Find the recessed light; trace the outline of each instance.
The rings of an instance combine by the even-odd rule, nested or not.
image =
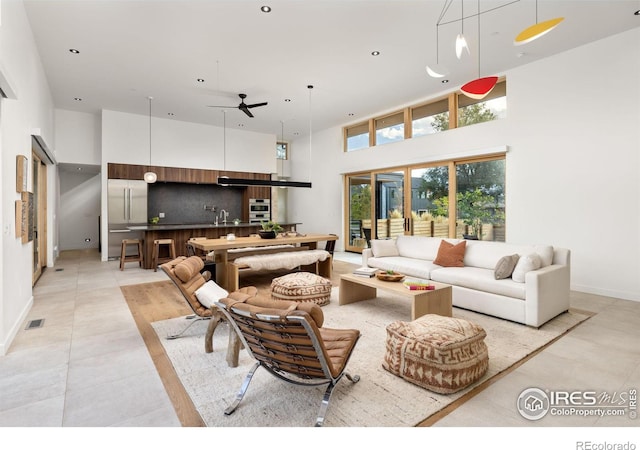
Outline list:
[[[638,10],[633,13],[635,14],[633,15],[640,16],[640,10]]]
[[[244,124],[243,123],[239,123],[238,126],[239,127],[244,127]]]
[[[372,51],[371,54],[373,56],[379,56],[380,54],[380,52],[378,51]]]
[[[69,53],[70,52],[74,54],[79,54],[80,52],[79,50],[75,49],[71,48],[73,49],[69,49]]]
[[[272,11],[272,8],[270,6],[266,5],[262,6],[261,6],[260,10],[265,13],[268,13]]]
[[[441,83],[445,84],[449,82],[449,81],[448,79],[444,79],[440,81],[442,82]]]
[[[175,114],[171,112],[168,112],[167,115],[170,116],[174,116]]]
[[[348,113],[348,116],[353,116],[356,114],[352,113]]]
[[[287,102],[291,102],[291,99],[287,98],[283,101]]]
[[[82,98],[76,97],[73,99],[76,101],[82,101]]]
[[[201,83],[205,82],[205,80],[201,78],[199,78],[198,77],[197,82]]]

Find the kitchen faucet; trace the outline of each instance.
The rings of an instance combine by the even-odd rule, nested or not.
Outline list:
[[[222,209],[221,208],[220,215],[222,219],[224,225],[225,224],[226,224],[229,213],[226,210]]]

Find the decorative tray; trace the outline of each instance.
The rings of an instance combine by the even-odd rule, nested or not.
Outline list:
[[[377,272],[376,275],[377,278],[383,281],[387,281],[396,282],[403,280],[405,277],[405,275],[396,272],[389,274],[391,273],[383,272]]]

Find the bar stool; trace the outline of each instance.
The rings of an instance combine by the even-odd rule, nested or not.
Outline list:
[[[139,262],[139,266],[142,267],[143,263],[143,258],[142,243],[140,239],[123,239],[121,245],[120,268],[121,271],[124,270],[124,266],[126,262]],[[129,245],[135,245],[137,248],[137,255],[127,255],[127,249]]]
[[[161,263],[170,261],[176,258],[175,244],[173,239],[155,239],[154,243],[152,255],[152,261],[154,272],[157,271],[157,266]],[[159,258],[160,249],[160,245],[164,245],[168,246],[169,257]]]

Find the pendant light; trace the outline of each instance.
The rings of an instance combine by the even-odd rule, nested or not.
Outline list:
[[[436,24],[436,65],[427,65],[426,68],[428,75],[434,78],[440,78],[444,77],[448,74],[448,70],[444,66],[439,64],[439,24]]]
[[[151,139],[152,135],[151,128],[151,103],[154,97],[148,96],[149,104],[149,166],[151,166],[151,157],[152,143]],[[144,181],[149,184],[154,184],[157,180],[157,174],[149,169],[144,175]]]
[[[467,83],[460,88],[463,94],[470,98],[480,100],[487,96],[493,89],[498,81],[498,77],[494,76],[480,78],[480,60],[481,56],[480,49],[480,0],[478,0],[478,12],[477,16],[478,20],[478,78],[472,81]]]
[[[223,171],[226,171],[226,110],[222,109],[223,119]],[[225,182],[229,179],[228,175],[218,176],[217,183],[222,186],[227,186],[229,184]]]
[[[455,47],[456,51],[456,55],[458,59],[461,59],[463,50],[467,50],[466,51],[469,56],[470,52],[465,36],[464,38],[464,0],[461,0],[461,8],[462,12],[461,19],[461,33],[457,35]]]
[[[536,24],[533,25],[527,28],[517,35],[514,41],[514,45],[524,45],[548,33],[560,24],[564,19],[564,17],[559,17],[538,23],[538,2],[536,1]]]

